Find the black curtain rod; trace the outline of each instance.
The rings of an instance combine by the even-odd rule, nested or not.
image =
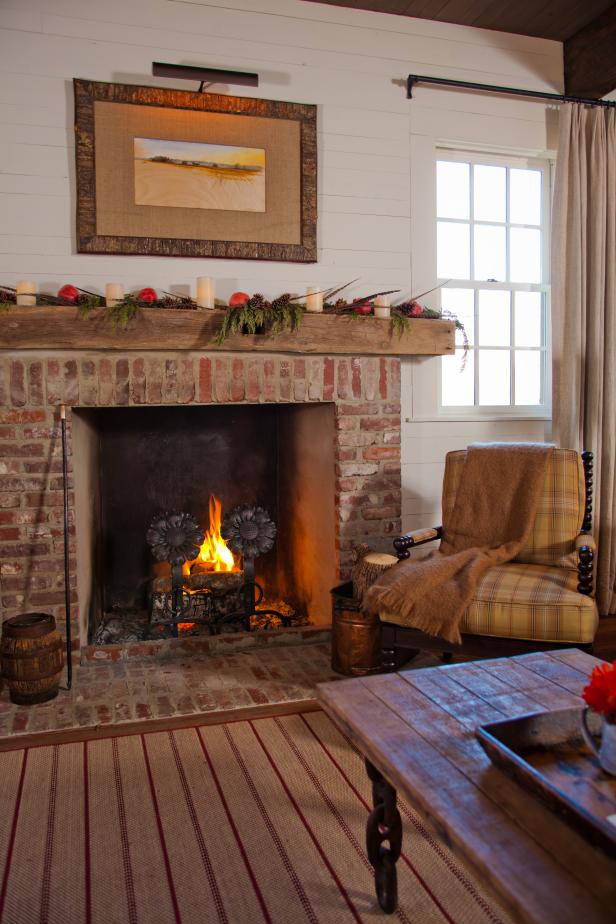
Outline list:
[[[550,100],[557,103],[572,102],[595,106],[612,107],[616,106],[616,101],[593,99],[514,88],[449,79],[415,75],[409,75],[407,81],[407,98],[411,99],[414,86],[420,83],[502,94],[538,99]]]

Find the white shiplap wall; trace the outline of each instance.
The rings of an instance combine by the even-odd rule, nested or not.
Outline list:
[[[331,285],[361,276],[361,291],[393,286],[414,294],[434,284],[434,150],[439,142],[540,153],[551,147],[550,129],[553,114],[539,103],[418,87],[414,101],[406,100],[405,79],[408,72],[558,91],[562,82],[562,48],[558,43],[488,31],[289,0],[0,0],[0,282],[11,284],[22,278],[35,279],[41,288],[53,291],[64,281],[102,292],[105,281],[120,281],[129,289],[148,284],[165,290],[188,285],[198,274],[215,276],[219,296],[239,288],[274,295],[286,290],[301,292],[309,284]],[[149,77],[152,60],[259,71],[260,87],[244,94],[318,104],[319,178],[319,262],[313,265],[78,255],[74,246],[75,185],[72,94],[72,77],[150,85],[191,86]],[[542,424],[475,425],[408,423],[403,433],[404,513],[407,528],[437,515],[440,466],[447,447],[479,437],[542,437]],[[404,371],[403,418],[411,414],[409,366]]]

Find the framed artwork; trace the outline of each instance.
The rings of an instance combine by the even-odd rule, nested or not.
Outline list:
[[[84,253],[127,254],[316,262],[317,180],[316,108],[312,105],[74,79],[77,197],[77,251]]]

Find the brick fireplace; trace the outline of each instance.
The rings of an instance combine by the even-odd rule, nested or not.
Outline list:
[[[400,366],[398,357],[364,357],[270,354],[264,352],[238,353],[120,350],[112,352],[74,349],[44,354],[25,350],[0,358],[0,596],[3,620],[22,611],[41,610],[54,614],[60,626],[64,617],[61,447],[58,405],[67,405],[71,520],[71,566],[74,654],[87,646],[83,550],[80,533],[82,513],[75,517],[76,491],[88,450],[74,451],[77,416],[90,409],[158,406],[281,404],[287,405],[332,404],[334,412],[333,455],[334,561],[331,566],[334,578],[347,576],[352,559],[352,548],[362,540],[386,549],[400,528]],[[79,414],[72,420],[73,407]]]

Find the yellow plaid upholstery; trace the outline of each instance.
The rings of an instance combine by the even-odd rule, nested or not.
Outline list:
[[[573,569],[577,567],[577,553],[575,549],[575,541],[581,529],[584,514],[585,496],[584,470],[580,456],[576,451],[556,448],[553,452],[548,465],[534,525],[525,544],[513,561],[518,562]],[[443,489],[443,517],[452,510],[459,487],[466,452],[464,450],[447,453]]]
[[[577,592],[577,571],[531,564],[508,563],[491,568],[478,585],[472,602],[463,615],[460,628],[462,633],[554,642],[592,643],[598,624],[598,612],[594,599]]]

